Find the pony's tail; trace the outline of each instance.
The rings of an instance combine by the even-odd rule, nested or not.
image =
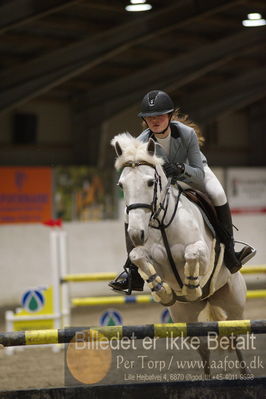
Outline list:
[[[206,305],[204,308],[200,313],[198,319],[198,321],[210,321],[208,322],[215,321],[222,321],[227,319],[227,314],[220,306],[210,305],[208,301]]]

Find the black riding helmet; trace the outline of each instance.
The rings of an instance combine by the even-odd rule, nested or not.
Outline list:
[[[160,115],[164,114],[171,113],[174,111],[174,104],[172,100],[168,94],[163,91],[157,90],[152,90],[145,95],[141,103],[140,112],[137,116],[144,118],[144,117]]]

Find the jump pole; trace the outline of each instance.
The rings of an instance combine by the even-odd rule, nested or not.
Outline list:
[[[113,272],[103,272],[101,273],[92,273],[72,274],[68,274],[62,275],[61,282],[83,282],[104,281],[108,281],[113,279],[116,277],[117,273]],[[255,274],[266,273],[266,266],[262,265],[258,265],[256,266],[248,266],[241,269],[241,273],[244,274]]]
[[[73,298],[71,302],[72,302],[72,306],[76,307],[87,306],[110,305],[125,304],[148,303],[152,303],[156,301],[154,301],[152,296],[150,295],[135,295],[130,296],[113,296],[97,297]]]
[[[68,271],[68,265],[67,242],[67,234],[64,230],[57,228],[56,229],[53,227],[50,233],[50,248],[51,256],[52,278],[53,292],[54,308],[54,312],[59,314],[58,323],[56,324],[57,328],[68,326],[70,325],[70,311],[71,313],[69,290],[68,284],[64,284],[61,277],[66,275]]]
[[[69,288],[68,284],[64,284],[63,281],[62,276],[67,275],[68,269],[67,237],[67,232],[61,229],[52,229],[50,235],[51,257],[53,280],[52,279],[54,298],[54,309],[59,313],[60,323],[57,328],[68,326],[70,325],[70,318],[71,306],[70,301]]]
[[[116,277],[117,273],[112,272],[108,273],[107,272],[103,272],[101,273],[93,273],[73,274],[67,274],[62,276],[61,281],[62,283],[75,282],[91,282],[104,281],[108,281],[113,279]]]
[[[247,298],[251,299],[256,298],[266,298],[266,290],[250,290],[248,291],[247,292]]]
[[[93,297],[89,297],[73,298],[71,301],[73,307],[92,306],[110,305],[125,304],[148,303],[156,303],[151,295],[132,295],[130,296],[115,296]],[[248,290],[247,293],[247,299],[260,298],[266,298],[266,290]]]
[[[266,273],[266,266],[264,265],[257,265],[253,266],[245,266],[240,270],[242,274],[255,274]]]
[[[40,345],[53,344],[58,344],[74,342],[81,342],[82,338],[86,342],[90,342],[90,340],[102,340],[103,336],[108,340],[120,340],[124,338],[131,339],[143,339],[147,337],[154,338],[172,338],[182,336],[186,337],[199,336],[207,336],[211,333],[215,333],[220,336],[251,334],[266,334],[266,320],[235,320],[231,321],[205,322],[183,323],[157,324],[134,326],[116,326],[94,327],[73,327],[61,329],[22,331],[6,333],[0,333],[0,345],[5,347],[14,346]]]
[[[87,282],[106,281],[114,279],[116,277],[116,273],[112,272],[72,274],[68,274],[67,238],[67,232],[60,230],[51,232],[58,237],[56,238],[57,244],[52,244],[53,262],[52,266],[54,271],[54,275],[53,282],[55,294],[55,308],[59,309],[59,313],[61,317],[61,326],[70,326],[70,321],[71,307],[86,306],[109,305],[133,303],[149,303],[154,302],[150,295],[140,295],[127,297],[123,296],[90,297],[86,298],[74,298],[70,301],[69,289],[68,282]],[[255,266],[247,266],[241,269],[241,273],[246,274],[266,273],[266,266],[262,265]],[[266,297],[266,290],[256,290],[252,291],[247,291],[247,298],[262,298]]]
[[[134,295],[130,296],[116,296],[96,297],[78,298],[74,298],[71,300],[72,306],[89,306],[106,305],[110,305],[130,303],[149,303],[154,302],[150,295],[139,295],[135,296]],[[115,278],[117,274],[112,272],[108,273],[94,273],[72,274],[61,273],[61,282],[63,286],[67,286],[67,282],[88,282],[103,281],[107,281],[111,280]],[[266,273],[266,266],[262,265],[258,265],[256,266],[248,266],[241,269],[241,273],[246,274],[255,274]],[[254,298],[266,298],[266,290],[248,290],[247,293],[247,298],[251,299]],[[69,297],[67,293],[64,297],[64,303],[70,304]],[[69,311],[70,313],[70,306]]]
[[[58,265],[59,259],[59,254],[58,250],[59,244],[59,234],[57,231],[53,230],[50,233],[50,254],[52,269],[52,274],[53,296],[53,309],[55,316],[55,325],[56,329],[61,327],[61,320],[62,316],[61,311],[60,286],[59,282],[60,280]]]
[[[58,289],[61,301],[60,310],[61,308],[62,324],[63,327],[70,326],[70,311],[71,313],[70,304],[70,299],[69,288],[68,284],[61,283],[61,276],[67,275],[68,269],[68,265],[67,242],[67,232],[63,231],[58,232],[59,238],[59,254],[58,271],[59,275],[58,282]]]

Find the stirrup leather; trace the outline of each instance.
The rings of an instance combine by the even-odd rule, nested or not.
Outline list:
[[[127,261],[123,268],[125,269],[123,270],[127,273],[128,285],[128,289],[126,290],[122,290],[122,292],[123,292],[127,295],[131,295],[132,291],[132,268],[130,266],[130,262]]]

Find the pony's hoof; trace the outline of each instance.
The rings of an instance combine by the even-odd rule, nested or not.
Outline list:
[[[152,294],[152,296],[155,302],[160,303],[162,306],[167,307],[174,305],[176,301],[176,297],[174,296],[171,297],[173,298],[164,301],[156,294]]]

